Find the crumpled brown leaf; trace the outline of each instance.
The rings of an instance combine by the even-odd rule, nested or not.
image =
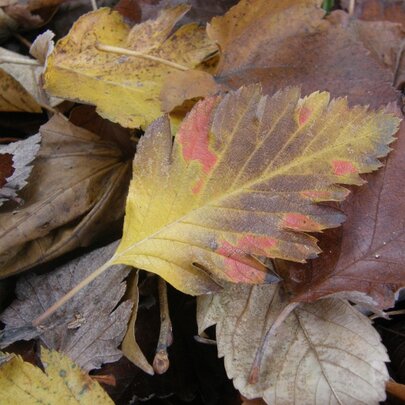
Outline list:
[[[121,342],[125,333],[131,312],[132,303],[129,299],[116,307],[125,292],[126,284],[123,280],[129,273],[130,267],[120,265],[104,273],[76,295],[61,308],[40,328],[36,328],[31,325],[32,320],[41,314],[43,310],[51,305],[88,275],[104,263],[113,253],[117,244],[113,243],[73,260],[45,275],[31,275],[22,277],[17,284],[16,292],[17,298],[0,316],[1,321],[6,324],[0,344],[2,348],[18,340],[28,340],[39,337],[42,343],[47,347],[64,353],[86,371],[98,368],[104,363],[115,362],[122,356],[122,352],[116,348]]]
[[[32,162],[35,158],[40,147],[41,137],[39,133],[25,140],[12,143],[6,146],[0,146],[0,207],[5,202],[11,199],[17,200],[17,192],[26,186],[28,178],[32,169]]]
[[[26,201],[22,209],[10,204],[4,206],[0,212],[0,278],[12,275],[59,256],[80,246],[87,246],[100,237],[108,238],[123,217],[125,201],[131,170],[131,156],[121,150],[116,143],[102,139],[97,135],[73,125],[60,115],[56,115],[45,125],[40,128],[42,143],[29,185],[25,187],[20,197]]]
[[[325,299],[312,304],[304,304],[294,309],[262,348],[263,352],[257,381],[248,382],[257,351],[263,343],[264,335],[269,332],[278,316],[289,302],[280,285],[263,285],[259,286],[231,285],[218,295],[198,297],[197,319],[200,333],[215,323],[219,357],[224,357],[227,374],[233,381],[236,388],[246,397],[250,399],[261,397],[270,405],[288,405],[292,404],[309,405],[332,403],[337,404],[355,404],[359,403],[376,404],[385,398],[385,385],[388,375],[384,362],[388,361],[388,356],[377,332],[366,317],[356,310],[346,300],[332,299]]]
[[[221,57],[215,78],[218,84],[234,89],[249,83],[261,82],[265,93],[272,94],[281,88],[296,85],[301,86],[304,95],[317,90],[327,90],[335,97],[348,97],[350,105],[359,104],[368,105],[375,108],[397,99],[399,95],[392,86],[393,76],[392,70],[381,62],[381,57],[375,52],[370,52],[372,38],[368,38],[367,44],[362,42],[364,36],[360,35],[357,22],[349,20],[347,14],[339,9],[323,19],[324,11],[320,9],[321,1],[315,0],[284,1],[268,0],[242,0],[222,17],[214,17],[207,29],[209,37],[218,43],[221,53]],[[177,105],[183,104],[185,92],[179,80]],[[200,89],[200,97],[209,94],[203,85]],[[386,55],[390,50],[384,49]]]

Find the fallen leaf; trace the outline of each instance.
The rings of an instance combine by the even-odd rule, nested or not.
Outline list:
[[[0,277],[5,277],[22,271],[48,261],[80,246],[87,246],[101,236],[107,237],[114,231],[114,224],[119,225],[124,212],[124,207],[131,168],[131,159],[113,142],[104,140],[97,135],[72,125],[62,116],[56,115],[45,125],[41,127],[42,142],[30,182],[19,196],[25,200],[25,204],[21,209],[11,205],[0,212]]]
[[[119,13],[105,8],[82,16],[74,25],[68,36],[58,42],[53,53],[49,56],[45,77],[46,88],[53,95],[96,105],[100,115],[125,127],[133,128],[147,125],[161,114],[159,96],[165,77],[176,69],[161,63],[132,56],[120,55],[116,53],[100,51],[95,47],[99,43],[126,48],[177,63],[189,68],[195,68],[218,48],[207,38],[203,29],[194,24],[183,26],[170,36],[171,29],[189,8],[184,5],[168,10],[164,10],[156,20],[149,21],[131,28],[123,22],[123,18]]]
[[[301,86],[304,96],[320,89],[329,91],[333,97],[348,97],[350,105],[361,104],[376,108],[398,99],[399,93],[392,87],[393,73],[388,67],[381,64],[381,58],[361,41],[363,37],[359,37],[356,22],[351,23],[345,13],[340,10],[335,11],[325,18],[325,12],[320,8],[321,0],[290,0],[286,1],[266,0],[242,0],[222,17],[215,17],[207,28],[208,36],[217,43],[221,51],[221,57],[215,77],[218,84],[235,89],[247,84],[261,82],[265,94],[272,94],[287,86]],[[200,90],[200,96],[204,96],[206,91],[203,86]],[[181,105],[184,100],[178,97],[176,104]],[[180,87],[177,94],[183,94]],[[369,46],[372,38],[367,38]],[[386,49],[391,47],[385,43]]]
[[[43,65],[45,65],[48,57],[54,48],[54,44],[53,39],[55,35],[52,31],[48,30],[38,36],[32,44],[29,51],[31,55],[39,61]]]
[[[370,21],[389,21],[402,24],[405,29],[405,3],[401,0],[356,0],[354,6],[354,16],[360,19]],[[349,0],[342,0],[342,7],[348,10],[349,6]]]
[[[135,326],[137,317],[139,300],[138,281],[139,272],[137,271],[133,277],[132,275],[129,282],[129,286],[127,294],[127,298],[132,302],[133,306],[131,315],[126,334],[122,343],[122,350],[125,356],[134,364],[140,368],[148,374],[153,375],[154,373],[153,368],[146,359],[137,342],[136,341],[135,330]]]
[[[183,122],[172,147],[172,137],[167,116],[157,120],[140,141],[134,163],[134,174],[127,201],[123,238],[110,264],[122,263],[157,273],[179,290],[191,294],[199,294],[211,291],[216,287],[207,275],[216,279],[235,282],[254,283],[277,281],[277,277],[268,272],[258,257],[280,258],[300,262],[316,257],[320,251],[314,238],[306,233],[339,226],[345,217],[331,207],[315,203],[326,201],[341,201],[347,196],[348,190],[335,184],[362,185],[363,181],[358,174],[375,170],[382,165],[377,158],[387,154],[399,121],[396,117],[380,112],[369,112],[363,107],[349,108],[345,99],[329,100],[329,94],[317,92],[301,100],[297,87],[281,91],[272,97],[263,96],[259,85],[242,88],[223,97],[211,97],[197,104]]]
[[[216,334],[219,356],[223,357],[228,376],[243,395],[250,399],[261,397],[269,404],[324,404],[328,403],[345,404],[376,404],[385,399],[385,383],[389,377],[384,362],[389,360],[378,334],[367,318],[355,309],[346,300],[332,299],[325,299],[312,304],[303,304],[294,309],[276,331],[274,335],[264,343],[265,336],[271,329],[280,313],[288,304],[288,298],[279,285],[263,285],[259,286],[233,285],[216,295],[198,297],[197,319],[200,333],[209,327],[216,324]],[[261,365],[256,383],[248,383],[258,350],[262,350]]]
[[[49,351],[43,348],[41,358],[45,369],[45,373],[39,368],[23,360],[20,356],[16,356],[8,362],[0,367],[0,401],[5,404],[14,405],[26,404],[41,403],[75,405],[79,404],[86,405],[98,404],[103,405],[113,404],[113,402],[108,396],[99,384],[86,374],[74,363],[68,358],[54,351]]]
[[[30,175],[32,168],[32,161],[35,159],[40,147],[41,135],[37,134],[25,140],[12,143],[6,146],[0,146],[0,207],[5,202],[11,199],[13,200],[17,200],[17,192],[18,192],[27,185],[27,180]]]
[[[41,108],[40,104],[47,104],[54,106],[60,104],[63,100],[53,97],[48,97],[43,90],[40,84],[43,69],[42,66],[37,66],[9,63],[4,62],[0,64],[0,69],[2,88],[2,93],[0,97],[0,111],[14,111],[41,112]],[[33,59],[8,50],[0,47],[0,57],[22,59],[31,62]]]
[[[120,12],[120,13],[136,22],[148,20],[156,17],[161,9],[172,7],[176,6],[180,4],[184,4],[184,0],[121,0],[116,7]],[[224,14],[230,7],[237,3],[237,0],[188,0],[185,2],[191,6],[191,10],[187,15],[183,17],[183,21],[187,23],[191,22],[206,23],[210,21],[213,17]],[[136,12],[131,14],[131,12],[136,6]]]
[[[2,92],[0,96],[0,111],[9,112],[26,112],[39,113],[42,111],[41,107],[37,102],[15,78],[4,70],[0,68],[0,79]]]
[[[285,278],[289,283],[289,289],[295,293],[294,301],[313,301],[332,294],[344,293],[352,300],[366,303],[381,309],[393,307],[395,299],[395,294],[401,287],[405,287],[405,277],[403,239],[405,231],[405,180],[402,174],[405,170],[405,162],[403,158],[405,147],[405,127],[402,123],[398,139],[394,145],[394,150],[387,159],[383,168],[375,175],[367,177],[368,183],[356,192],[342,205],[342,209],[347,216],[342,232],[340,244],[335,237],[325,241],[324,254],[304,267],[279,263],[278,271],[284,273],[280,266],[288,273]]]
[[[16,289],[17,299],[1,314],[0,319],[5,325],[0,342],[0,347],[4,348],[16,341],[33,339],[38,337],[47,348],[61,352],[65,354],[83,369],[87,371],[98,368],[104,363],[114,362],[122,358],[122,352],[116,348],[122,343],[127,327],[133,303],[128,300],[117,306],[125,292],[126,284],[123,280],[131,269],[122,265],[112,269],[95,280],[79,293],[39,328],[33,327],[31,322],[42,313],[43,309],[50,306],[109,258],[117,247],[117,243],[113,243],[105,247],[98,249],[71,261],[64,265],[45,275],[32,275],[23,277],[18,281]]]

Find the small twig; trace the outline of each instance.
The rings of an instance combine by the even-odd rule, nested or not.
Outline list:
[[[32,43],[25,38],[19,34],[17,33],[13,33],[13,36],[17,39],[25,46],[29,49],[32,45]]]
[[[41,107],[42,108],[53,114],[58,114],[59,112],[54,108],[49,105],[48,105],[44,103],[42,103],[38,101],[36,101]]]
[[[354,13],[355,5],[355,0],[350,0],[348,12],[351,17]]]
[[[389,317],[395,315],[404,315],[405,313],[405,309],[401,309],[403,310],[396,310],[385,312],[384,311],[384,315],[387,315]],[[376,314],[372,314],[374,315],[370,315],[369,318],[371,320],[373,320],[380,317],[380,315]]]
[[[102,51],[120,54],[129,56],[133,56],[138,57],[156,62],[166,65],[179,70],[186,71],[191,70],[187,67],[167,60],[151,55],[129,49],[98,43],[96,43],[96,49]]]
[[[159,338],[155,356],[153,362],[153,367],[154,371],[158,374],[162,374],[166,372],[170,364],[168,356],[167,349],[173,342],[172,327],[169,311],[167,293],[167,286],[165,281],[161,278],[159,278],[158,285],[159,298],[160,310],[160,318],[161,322]]]
[[[90,0],[91,4],[93,10],[96,11],[98,8],[96,1],[97,0]]]
[[[282,310],[277,318],[264,337],[259,348],[256,353],[255,359],[252,366],[249,376],[248,380],[249,384],[253,384],[257,383],[259,377],[261,364],[265,348],[268,346],[269,339],[274,336],[277,330],[280,326],[290,314],[300,303],[294,302],[289,304]]]
[[[81,290],[105,271],[112,265],[111,261],[108,261],[84,279],[72,289],[56,302],[42,314],[33,321],[32,324],[34,327],[38,327],[41,324],[60,308],[64,304]]]
[[[3,63],[9,63],[25,65],[37,66],[41,66],[41,64],[37,61],[33,59],[29,59],[19,58],[13,57],[4,56],[0,57],[0,64]]]

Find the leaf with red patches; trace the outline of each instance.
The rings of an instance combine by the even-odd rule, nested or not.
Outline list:
[[[40,146],[40,142],[41,136],[37,134],[23,141],[14,142],[6,146],[0,146],[0,206],[5,202],[11,199],[17,200],[17,192],[23,188],[27,183],[27,179],[31,173],[32,167],[31,163],[35,158]]]
[[[157,273],[180,290],[192,294],[199,294],[215,290],[222,281],[256,283],[273,281],[278,278],[267,271],[261,258],[278,258],[300,262],[316,256],[320,251],[315,238],[306,233],[339,226],[345,218],[342,213],[329,206],[315,203],[326,201],[342,201],[347,195],[347,190],[337,184],[359,185],[364,182],[358,174],[370,172],[382,166],[378,158],[387,154],[399,121],[395,116],[382,112],[372,112],[363,107],[349,108],[346,99],[330,100],[329,94],[317,92],[300,99],[300,92],[296,87],[281,91],[271,97],[263,96],[260,86],[254,85],[221,96],[208,98],[198,103],[183,122],[173,144],[168,119],[164,118],[155,121],[140,141],[134,164],[134,175],[128,196],[123,239],[109,265],[122,263]],[[350,170],[344,175],[337,175],[332,162],[347,162],[344,167],[357,167],[356,173]]]

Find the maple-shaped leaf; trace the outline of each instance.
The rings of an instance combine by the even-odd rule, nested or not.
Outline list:
[[[405,162],[405,126],[402,122],[398,138],[394,145],[394,151],[388,157],[383,168],[375,175],[367,177],[368,183],[356,192],[341,205],[347,217],[340,236],[332,235],[321,241],[325,252],[319,259],[312,261],[304,266],[294,265],[290,263],[279,263],[279,269],[288,284],[288,288],[295,294],[294,300],[306,302],[334,294],[344,295],[353,301],[363,302],[381,309],[392,307],[395,301],[395,294],[400,288],[405,287],[405,255],[404,244],[405,222]]]
[[[0,146],[0,206],[8,200],[17,198],[17,192],[23,188],[27,184],[27,180],[33,167],[31,163],[35,158],[40,147],[41,134],[37,134],[22,141],[14,142],[6,146]]]
[[[304,404],[309,405],[340,404],[376,404],[385,399],[385,383],[389,378],[385,364],[388,359],[387,353],[369,319],[354,308],[346,300],[334,299],[325,299],[312,304],[303,304],[290,311],[282,325],[276,326],[279,316],[289,303],[288,298],[279,285],[263,285],[259,286],[231,285],[218,294],[198,297],[197,316],[200,333],[212,325],[216,325],[216,336],[219,357],[223,357],[228,376],[233,379],[234,385],[247,398],[263,397],[267,404],[276,405]]]
[[[102,51],[97,48],[98,44],[120,47],[150,55],[192,69],[217,50],[216,46],[206,35],[204,29],[196,24],[188,24],[178,29],[173,35],[169,35],[177,21],[188,11],[189,7],[184,4],[168,10],[163,10],[157,19],[148,21],[130,28],[118,12],[105,8],[84,15],[76,22],[67,36],[58,42],[53,53],[49,56],[45,77],[46,89],[53,95],[96,105],[100,115],[126,127],[137,127],[147,125],[161,115],[159,95],[165,77],[177,69],[171,66],[137,56],[131,56]]]
[[[113,405],[113,402],[97,381],[95,381],[67,357],[55,351],[49,351],[43,348],[41,349],[41,358],[45,373],[39,368],[23,360],[20,356],[15,356],[0,367],[0,402],[3,404],[14,405],[27,404],[55,404],[78,405],[91,405],[95,404],[106,405]]]
[[[383,112],[372,112],[363,107],[349,108],[345,99],[330,100],[328,93],[315,93],[301,99],[299,89],[292,88],[281,91],[271,97],[263,96],[259,85],[245,87],[222,97],[211,97],[197,104],[184,121],[177,134],[173,145],[168,119],[164,117],[156,121],[141,139],[134,162],[134,174],[127,201],[123,238],[115,254],[108,264],[124,263],[159,274],[178,289],[191,294],[199,294],[214,290],[214,286],[208,275],[217,280],[252,283],[276,280],[258,258],[263,257],[278,258],[300,262],[313,258],[320,252],[315,238],[307,234],[340,225],[345,216],[333,208],[316,203],[327,201],[341,201],[347,196],[348,190],[336,184],[362,185],[363,181],[358,174],[374,171],[382,165],[378,158],[386,155],[399,123],[398,118]]]

